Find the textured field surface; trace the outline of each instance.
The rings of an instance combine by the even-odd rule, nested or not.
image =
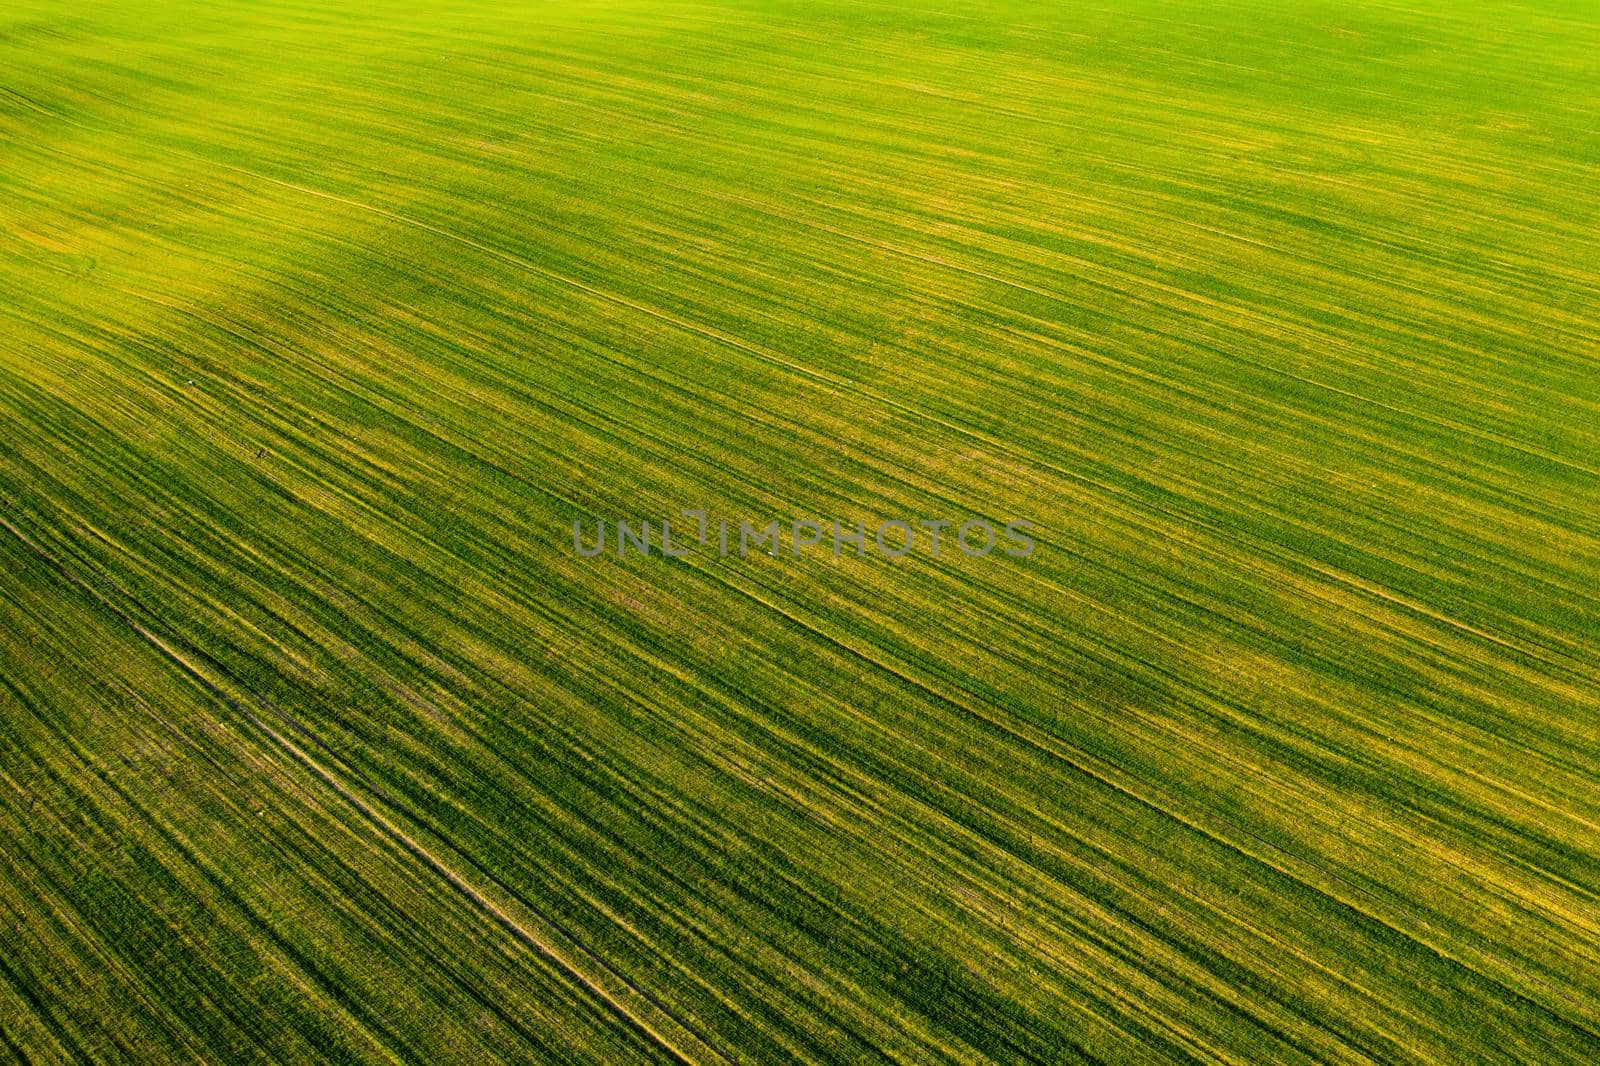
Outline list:
[[[947,1060],[1597,1062],[1600,1056],[1600,12],[1591,4],[1099,0],[1083,3],[290,2],[131,5],[20,0],[0,12],[0,1055],[31,1061]],[[698,506],[717,519],[1032,519],[1033,556],[576,558],[572,519],[669,517]]]

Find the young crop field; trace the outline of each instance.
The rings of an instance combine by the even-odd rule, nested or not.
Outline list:
[[[880,0],[151,0],[6,0],[0,34],[0,1062],[1523,1062],[1600,1062],[1600,7],[1591,0]]]

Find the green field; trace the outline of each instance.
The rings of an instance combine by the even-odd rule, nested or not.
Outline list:
[[[0,24],[0,1059],[46,1062],[908,1061],[1600,1062],[1600,6],[1576,2],[1313,0],[847,3],[836,0],[456,0],[127,3],[10,0]],[[1032,555],[577,556],[573,520],[674,518],[685,507],[730,520],[1031,519]]]

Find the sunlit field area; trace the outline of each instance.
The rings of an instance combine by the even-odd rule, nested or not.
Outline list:
[[[1524,1062],[1600,1062],[1600,9],[1590,2],[594,0],[300,0],[124,3],[8,0],[0,32],[0,1059],[31,1062]]]

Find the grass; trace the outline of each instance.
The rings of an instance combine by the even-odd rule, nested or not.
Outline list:
[[[911,1060],[1593,1061],[1600,1052],[1600,170],[1600,18],[1583,3],[885,3],[628,0],[76,4],[20,0],[0,17],[0,1053],[33,1061]],[[1032,519],[1031,557],[576,558],[572,520],[659,519],[696,506],[727,520]]]

